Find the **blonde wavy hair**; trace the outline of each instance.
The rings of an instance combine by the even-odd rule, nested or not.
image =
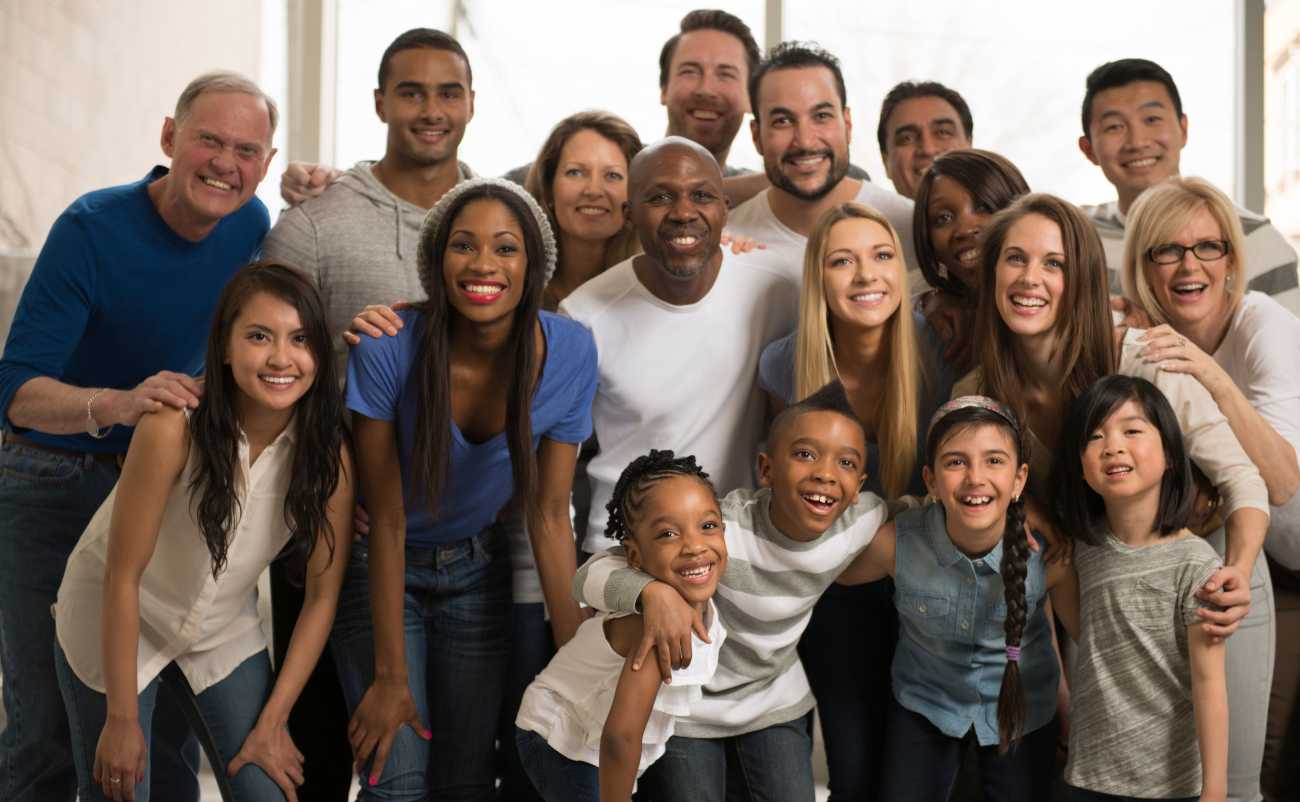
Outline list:
[[[1142,193],[1127,215],[1121,274],[1124,295],[1139,304],[1156,325],[1170,323],[1169,316],[1152,289],[1147,277],[1147,253],[1151,248],[1168,242],[1202,209],[1208,211],[1219,227],[1223,239],[1227,241],[1229,264],[1225,289],[1230,300],[1229,314],[1236,310],[1246,290],[1247,281],[1242,275],[1245,237],[1234,205],[1228,197],[1208,181],[1201,178],[1174,176],[1149,188]]]
[[[805,252],[798,327],[796,331],[794,379],[796,400],[807,397],[831,381],[841,378],[836,362],[823,281],[823,268],[831,231],[838,222],[851,219],[864,219],[878,224],[890,234],[896,254],[897,290],[902,302],[886,324],[885,336],[889,362],[884,393],[880,402],[876,435],[882,486],[888,498],[904,494],[915,470],[918,443],[917,412],[922,386],[921,366],[917,351],[916,334],[910,308],[907,269],[899,236],[887,218],[877,210],[855,202],[846,202],[829,209],[819,220],[810,234]]]

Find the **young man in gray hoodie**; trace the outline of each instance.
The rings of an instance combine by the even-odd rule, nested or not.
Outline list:
[[[284,211],[262,243],[262,257],[299,267],[313,277],[322,295],[329,326],[337,336],[347,329],[353,317],[367,305],[423,300],[417,267],[418,237],[426,212],[455,184],[472,176],[470,169],[457,161],[457,150],[473,112],[472,72],[467,58],[458,41],[443,32],[419,27],[399,35],[383,53],[374,97],[376,114],[388,129],[386,150],[379,162],[360,161],[313,199]],[[347,802],[352,779],[345,706],[329,645],[290,718],[290,729],[299,747],[315,770],[309,772],[299,798],[338,802]],[[282,570],[273,567],[272,590],[276,644],[286,644],[302,603],[302,591],[291,586]],[[348,353],[342,338],[335,337],[335,353],[342,372]]]
[[[472,73],[467,56],[455,38],[436,30],[416,28],[399,35],[384,52],[379,69],[379,86],[374,92],[375,112],[388,129],[386,150],[379,162],[360,161],[317,197],[283,212],[263,243],[263,257],[300,267],[314,278],[324,300],[328,323],[334,333],[341,334],[364,306],[424,299],[416,266],[420,227],[428,210],[454,185],[474,174],[457,160],[457,150],[473,112]],[[336,355],[342,367],[348,350],[341,339],[335,339]]]

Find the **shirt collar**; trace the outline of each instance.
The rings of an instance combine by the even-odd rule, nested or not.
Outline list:
[[[1001,563],[1003,546],[1001,538],[990,552],[979,558],[970,558],[962,552],[953,544],[946,531],[946,515],[943,505],[934,501],[927,510],[924,530],[929,538],[938,563],[942,567],[953,567],[964,561],[974,566],[977,561],[982,562],[993,572],[999,571]]]

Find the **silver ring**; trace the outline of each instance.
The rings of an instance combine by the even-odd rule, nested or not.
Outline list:
[[[1186,341],[1184,337],[1180,335],[1178,338],[1178,343],[1179,347],[1183,347],[1186,345]]]
[[[120,777],[114,777],[110,778],[110,783],[113,784],[120,784],[122,781]]]

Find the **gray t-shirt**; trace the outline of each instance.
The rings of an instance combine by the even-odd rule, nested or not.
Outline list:
[[[1145,547],[1129,547],[1107,532],[1102,546],[1076,545],[1073,561],[1079,577],[1081,637],[1072,675],[1070,745],[1066,779],[1070,785],[1100,793],[1145,798],[1189,797],[1199,795],[1202,782],[1200,756],[1192,702],[1187,627],[1197,622],[1196,608],[1209,607],[1194,595],[1222,563],[1211,545],[1195,535],[1172,536]]]

